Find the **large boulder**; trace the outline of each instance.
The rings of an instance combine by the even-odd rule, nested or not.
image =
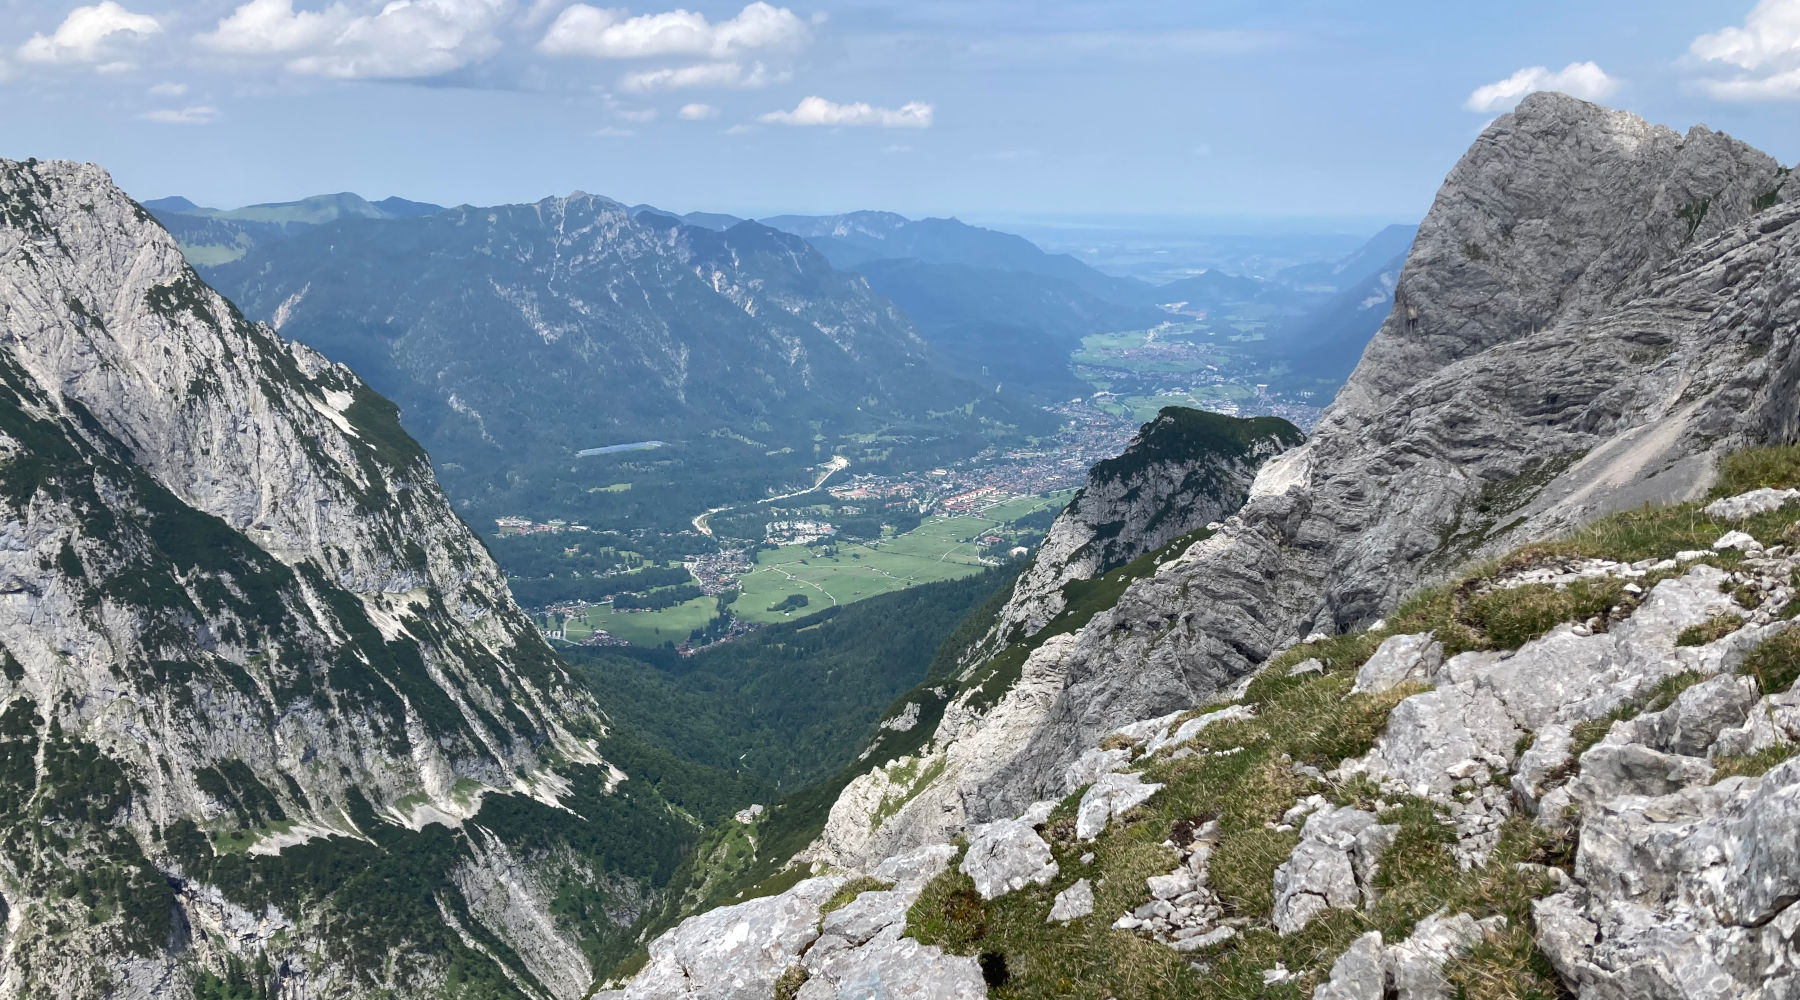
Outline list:
[[[1326,805],[1307,818],[1300,843],[1274,874],[1274,899],[1273,923],[1283,936],[1302,930],[1311,919],[1328,909],[1360,907],[1373,901],[1375,893],[1373,882],[1381,854],[1400,831],[1397,825],[1383,825],[1372,812]]]

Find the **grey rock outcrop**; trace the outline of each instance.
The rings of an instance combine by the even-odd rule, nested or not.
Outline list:
[[[1113,820],[1146,801],[1163,786],[1144,782],[1139,774],[1135,772],[1105,774],[1084,792],[1078,807],[1076,825],[1076,836],[1082,840],[1092,840]]]
[[[1446,963],[1479,943],[1487,933],[1504,928],[1504,918],[1497,917],[1478,922],[1466,912],[1447,917],[1440,913],[1420,920],[1403,942],[1384,946],[1381,932],[1371,931],[1357,938],[1334,963],[1329,980],[1314,989],[1313,1000],[1444,1000],[1451,994],[1442,970]]]
[[[1353,693],[1380,693],[1407,682],[1429,683],[1443,662],[1443,647],[1429,634],[1390,637],[1384,641],[1358,671]]]
[[[0,860],[7,929],[0,936],[0,997],[183,996],[200,976],[262,961],[281,969],[283,998],[436,990],[453,961],[468,960],[537,997],[581,997],[593,979],[579,933],[551,915],[561,884],[591,885],[626,926],[643,885],[602,872],[596,859],[550,850],[526,851],[464,825],[494,796],[552,811],[575,790],[605,796],[629,778],[602,759],[607,723],[511,599],[500,571],[439,490],[423,451],[400,429],[394,409],[348,370],[247,321],[189,270],[173,240],[95,166],[0,160],[0,661],[0,754],[40,783],[33,803],[7,795],[0,824],[11,847]],[[209,880],[216,859],[235,847],[274,871],[299,844],[323,858],[356,843],[362,867],[397,857],[448,828],[455,846],[436,870],[443,931],[429,946],[357,909],[353,892],[336,899]],[[57,886],[78,872],[110,882],[82,913]],[[333,944],[349,916],[382,942],[358,960]],[[496,960],[484,941],[505,941],[514,957]],[[585,933],[625,933],[607,917]]]
[[[1093,887],[1087,878],[1082,878],[1056,896],[1048,918],[1049,921],[1069,921],[1083,918],[1092,914],[1094,907]]]
[[[1382,936],[1379,931],[1371,931],[1358,937],[1335,961],[1328,981],[1316,987],[1313,994],[1313,1000],[1384,1000],[1387,994],[1387,976]]]
[[[1533,905],[1540,946],[1584,1000],[1744,997],[1771,1000],[1800,992],[1800,968],[1790,939],[1800,927],[1800,854],[1800,762],[1790,761],[1757,778],[1734,778],[1658,796],[1627,795],[1592,805],[1585,820],[1575,875],[1579,886]]]
[[[1398,281],[1393,312],[1307,443],[1263,464],[1245,505],[1216,532],[1163,562],[1037,665],[991,709],[947,710],[933,743],[954,760],[958,743],[979,746],[978,767],[952,768],[889,823],[883,850],[944,833],[946,823],[985,821],[1058,791],[1068,764],[1121,724],[1216,699],[1282,645],[1311,634],[1365,625],[1392,609],[1402,594],[1478,557],[1562,532],[1612,510],[1699,495],[1719,453],[1800,434],[1788,387],[1799,375],[1800,276],[1791,265],[1800,242],[1800,209],[1787,174],[1770,157],[1703,127],[1680,133],[1561,95],[1537,93],[1491,124],[1447,178]],[[1471,691],[1436,714],[1466,717],[1463,760],[1510,760],[1516,725],[1491,726],[1493,695]]]
[[[1302,433],[1278,417],[1242,420],[1196,410],[1170,407],[1142,427],[1121,455],[1094,466],[1085,486],[1056,519],[1030,565],[1016,583],[1008,603],[996,620],[990,642],[1018,641],[1037,633],[1067,606],[1062,589],[1071,581],[1085,581],[1225,518],[1243,504],[1259,464],[1302,441]]]
[[[1033,884],[1045,885],[1055,878],[1059,870],[1048,845],[1027,818],[1001,820],[976,826],[969,833],[969,845],[959,869],[971,878],[982,899],[992,899]]]
[[[1585,635],[1563,626],[1509,654],[1471,653],[1452,658],[1440,671],[1436,689],[1400,701],[1376,747],[1362,760],[1345,766],[1345,773],[1360,772],[1413,794],[1446,797],[1454,787],[1492,769],[1513,770],[1522,735],[1601,716],[1646,694],[1662,679],[1690,670],[1716,674],[1732,649],[1754,640],[1761,632],[1750,630],[1708,647],[1678,647],[1680,632],[1738,608],[1721,589],[1724,571],[1701,565],[1680,578],[1660,582],[1631,617],[1610,632]],[[1558,729],[1525,773],[1535,775],[1561,763],[1547,755],[1566,735]]]
[[[1741,520],[1778,510],[1790,503],[1800,500],[1800,490],[1789,489],[1781,490],[1762,488],[1737,496],[1722,498],[1707,505],[1702,511],[1709,517],[1718,520]]]
[[[1326,805],[1307,817],[1300,842],[1274,874],[1274,925],[1283,936],[1302,930],[1312,918],[1331,908],[1356,908],[1372,903],[1375,897],[1374,876],[1378,870],[1380,856],[1400,830],[1398,826],[1381,824],[1374,813]]]
[[[650,964],[623,989],[598,993],[597,1000],[730,1000],[767,1000],[778,978],[797,968],[805,974],[796,996],[810,1000],[973,1000],[986,996],[986,985],[975,958],[950,955],[904,936],[907,913],[927,881],[942,871],[956,850],[948,845],[934,845],[883,861],[870,875],[893,884],[891,889],[862,892],[844,906],[820,916],[820,908],[848,879],[841,875],[807,879],[781,894],[711,911],[687,920],[649,943]]]

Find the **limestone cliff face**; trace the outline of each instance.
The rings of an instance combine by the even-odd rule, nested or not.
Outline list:
[[[1216,533],[1172,555],[1071,636],[1034,648],[1004,698],[947,710],[926,761],[948,760],[932,788],[906,790],[906,805],[875,824],[864,808],[881,771],[846,790],[817,853],[843,861],[903,848],[1069,789],[1068,764],[1112,728],[1217,696],[1283,645],[1317,631],[1332,633],[1377,619],[1410,590],[1482,555],[1568,529],[1612,509],[1690,497],[1707,483],[1715,456],[1729,449],[1800,436],[1800,346],[1795,339],[1800,213],[1786,169],[1746,145],[1698,126],[1686,135],[1561,95],[1539,93],[1490,126],[1450,174],[1399,278],[1394,310],[1308,442],[1262,466],[1249,502]]]
[[[945,941],[999,969],[1095,948],[1102,927],[1166,945],[1118,964],[1170,970],[1169,982],[1132,981],[1095,962],[1077,987],[1103,995],[1247,995],[1276,985],[1323,1000],[1453,996],[1450,974],[1492,985],[1507,947],[1542,991],[1600,1000],[1792,996],[1800,986],[1800,889],[1793,860],[1799,791],[1794,490],[1767,488],[1699,505],[1725,453],[1800,439],[1800,208],[1786,170],[1744,145],[1699,127],[1684,136],[1565,96],[1543,94],[1493,123],[1448,178],[1398,283],[1394,312],[1310,440],[1262,465],[1247,502],[1217,530],[1086,582],[1108,604],[1075,629],[1044,628],[1028,642],[978,652],[929,745],[849,783],[807,859],[867,872],[963,836],[967,845],[914,905],[943,900],[900,932],[872,922],[857,953],[859,969],[908,958],[955,975],[958,955],[929,953]],[[1617,596],[1513,640],[1468,642],[1460,589],[1396,614],[1399,597],[1468,565],[1622,509],[1675,501],[1636,522],[1656,524],[1650,557],[1543,555],[1489,565],[1466,582],[1471,594],[1567,595],[1586,585]],[[1385,853],[1402,841],[1485,885],[1513,884],[1530,911],[1469,902],[1390,926],[1379,918],[1412,858]],[[623,997],[681,997],[684,983],[738,976],[758,987],[776,975],[695,946],[703,925],[688,923],[650,945],[657,960]],[[813,984],[839,946],[818,930],[808,883],[756,906],[797,909],[792,939],[758,954],[767,970],[795,969],[805,997],[858,996],[841,978]],[[1337,908],[1379,925],[1314,957],[1269,948]],[[1283,739],[1383,698],[1374,735],[1342,743],[1339,724],[1283,746]],[[1266,899],[1221,897],[1221,878],[1268,872]],[[1126,846],[1160,845],[1171,871],[1125,864]],[[1537,839],[1567,845],[1523,863],[1500,849]],[[742,906],[709,915],[713,926],[749,918]],[[1398,635],[1379,618],[1432,622]],[[1280,837],[1278,866],[1251,856]]]
[[[383,985],[408,991],[442,983],[451,964],[474,964],[506,989],[539,996],[579,996],[593,980],[574,933],[550,925],[544,880],[599,878],[592,860],[501,844],[502,814],[554,813],[575,795],[605,796],[624,778],[601,759],[604,728],[590,696],[575,684],[510,598],[500,572],[439,491],[422,451],[400,430],[393,407],[344,369],[245,321],[186,266],[173,240],[95,166],[0,161],[0,732],[0,898],[0,996],[184,996],[206,977],[252,976],[280,997],[354,995]],[[358,893],[354,875],[383,869],[462,884],[413,900],[432,920]],[[461,830],[476,817],[493,830]]]
[[[1304,440],[1298,429],[1278,418],[1238,419],[1186,408],[1169,407],[1144,426],[1120,456],[1093,467],[1085,486],[1053,524],[996,621],[992,637],[1015,641],[1033,636],[1067,607],[1066,584],[1089,579],[1223,519],[1240,507],[1261,463]]]

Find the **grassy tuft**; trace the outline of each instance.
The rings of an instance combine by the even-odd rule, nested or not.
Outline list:
[[[800,990],[810,978],[808,971],[802,966],[797,964],[787,967],[776,980],[773,987],[773,1000],[795,1000]]]
[[[1765,640],[1748,653],[1738,672],[1755,677],[1762,692],[1768,695],[1788,691],[1800,677],[1800,630],[1789,629]]]
[[[1475,597],[1468,604],[1465,614],[1468,624],[1484,635],[1491,648],[1513,650],[1547,633],[1558,624],[1605,616],[1618,606],[1625,595],[1622,579],[1608,578],[1577,581],[1561,588],[1543,584],[1492,590]]]
[[[1800,744],[1784,743],[1745,755],[1723,756],[1714,761],[1715,769],[1713,779],[1715,783],[1731,777],[1744,776],[1759,776],[1800,753]]]
[[[880,892],[890,890],[894,887],[894,883],[868,876],[858,876],[851,879],[838,889],[836,893],[820,907],[819,913],[821,920],[825,915],[840,909],[854,901],[857,897],[866,892]]]
[[[1688,627],[1681,632],[1677,639],[1677,645],[1687,647],[1706,645],[1730,635],[1743,627],[1744,621],[1741,617],[1729,614],[1715,616],[1700,624]]]
[[[1726,457],[1720,461],[1711,497],[1716,498],[1736,496],[1759,488],[1791,489],[1800,487],[1800,446],[1786,446],[1746,450]]]

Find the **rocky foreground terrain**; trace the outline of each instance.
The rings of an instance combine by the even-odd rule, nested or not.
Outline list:
[[[850,783],[781,891],[693,918],[649,943],[647,964],[610,997],[1210,996],[1707,998],[1800,996],[1800,859],[1796,612],[1800,412],[1799,208],[1785,167],[1703,126],[1684,135],[1562,95],[1538,94],[1492,124],[1448,177],[1399,280],[1393,313],[1310,441],[1263,464],[1244,506],[1217,526],[1087,580],[1028,572],[1018,604],[1043,606],[973,652],[930,740]],[[1034,586],[1053,580],[1065,607],[1105,598],[1069,630]]]

